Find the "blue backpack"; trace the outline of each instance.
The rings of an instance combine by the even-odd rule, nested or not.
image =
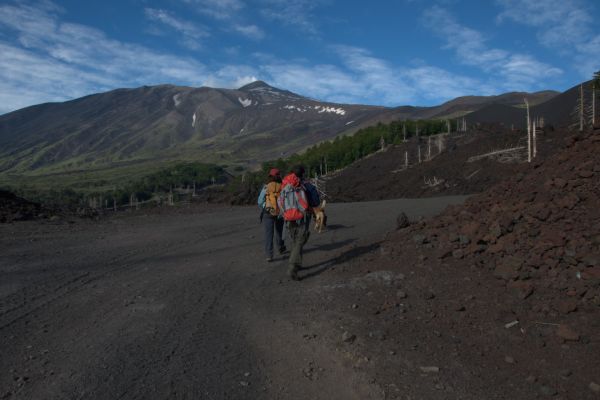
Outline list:
[[[315,186],[306,180],[303,184],[303,185],[305,189],[308,202],[308,203],[311,208],[318,207],[321,203],[320,196]]]

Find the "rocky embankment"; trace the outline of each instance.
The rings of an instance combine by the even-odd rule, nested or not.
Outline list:
[[[396,395],[413,391],[422,398],[450,398],[458,393],[469,393],[470,398],[523,398],[548,397],[570,399],[600,399],[600,234],[600,130],[564,138],[563,149],[545,160],[533,163],[522,172],[467,200],[464,205],[448,207],[440,216],[408,225],[399,218],[401,228],[387,236],[378,251],[363,256],[349,266],[353,273],[389,274],[388,289],[371,291],[367,298],[349,292],[344,295],[348,304],[354,303],[349,316],[340,321],[356,341],[348,348],[356,359],[368,358],[375,367],[370,370],[378,383]],[[423,367],[421,375],[410,375],[419,365]],[[418,389],[412,386],[419,379]]]

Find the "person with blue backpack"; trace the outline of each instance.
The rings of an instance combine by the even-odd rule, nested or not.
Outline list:
[[[273,242],[275,238],[279,254],[283,254],[287,252],[283,237],[283,233],[284,221],[281,215],[278,203],[278,199],[280,195],[282,183],[280,172],[277,168],[272,168],[269,173],[266,184],[263,187],[258,198],[258,204],[261,211],[260,220],[264,227],[265,250],[267,263],[273,261]]]
[[[299,165],[292,168],[292,171],[283,179],[282,184],[281,192],[279,196],[279,204],[280,212],[286,224],[288,235],[291,241],[291,246],[289,262],[289,275],[292,280],[299,280],[298,271],[302,266],[302,259],[303,247],[307,242],[310,235],[310,231],[309,227],[312,214],[312,208],[317,207],[320,203],[320,197],[314,185],[304,179],[305,170],[303,166]]]

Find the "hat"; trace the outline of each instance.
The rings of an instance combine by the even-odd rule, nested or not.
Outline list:
[[[280,170],[276,168],[272,168],[269,173],[269,176],[274,176],[272,177],[279,175],[280,175]]]

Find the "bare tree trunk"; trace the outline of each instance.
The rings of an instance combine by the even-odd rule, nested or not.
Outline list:
[[[430,161],[431,159],[431,136],[429,136],[428,139],[428,151],[427,160]]]
[[[406,142],[406,123],[403,123],[403,142]]]
[[[408,169],[408,151],[405,151],[405,169]]]
[[[526,98],[524,98],[525,106],[526,104],[527,120],[527,140],[528,162],[531,162],[532,156],[532,151],[531,144],[532,146],[531,139],[531,124],[530,115],[529,104]]]
[[[596,92],[595,94],[596,88],[594,84],[593,83],[592,90],[592,127],[595,127],[596,123]]]
[[[579,130],[580,132],[583,131],[584,127],[584,108],[583,89],[583,84],[580,84],[580,125]]]
[[[532,137],[533,141],[533,158],[535,158],[537,154],[537,148],[536,133],[537,125],[535,121],[534,120],[533,127]]]
[[[420,143],[418,146],[418,163],[420,164],[422,161],[421,156],[421,152]]]

